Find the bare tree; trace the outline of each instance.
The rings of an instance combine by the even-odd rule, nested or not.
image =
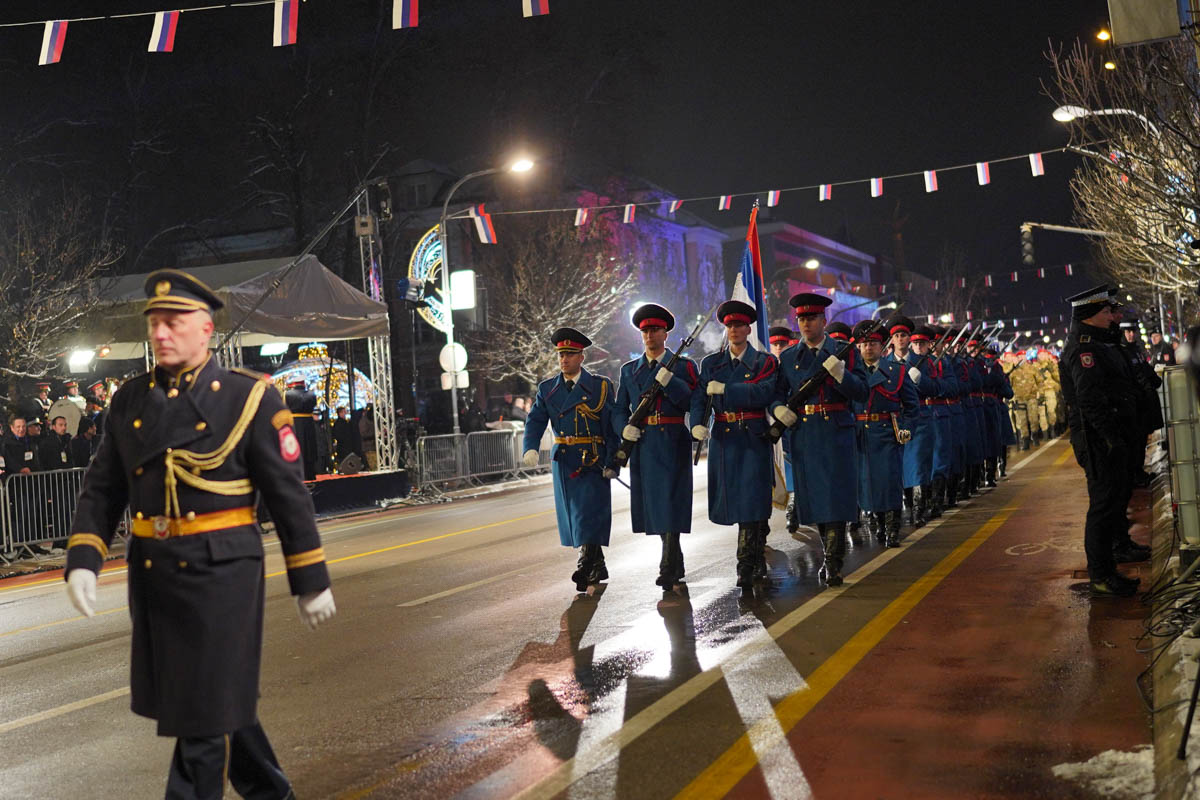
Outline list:
[[[506,221],[504,240],[511,243],[489,248],[489,274],[507,276],[488,288],[491,293],[486,340],[474,343],[492,380],[519,377],[532,387],[557,369],[556,354],[550,344],[551,335],[558,327],[569,326],[591,334],[601,331],[626,306],[635,289],[636,262],[640,255],[635,241],[617,237],[613,222],[602,215],[581,229],[573,226],[570,221],[537,216],[531,219]]]
[[[956,246],[945,244],[939,258],[937,267],[938,295],[937,305],[940,313],[952,313],[955,324],[961,324],[967,320],[966,311],[980,312],[980,304],[983,299],[984,281],[979,272],[970,262],[966,251]]]
[[[0,294],[5,300],[4,314],[0,315],[0,374],[9,378],[40,378],[52,373],[61,363],[61,345],[97,305],[97,277],[120,256],[105,230],[92,223],[89,200],[68,190],[56,198],[11,192],[0,206]]]

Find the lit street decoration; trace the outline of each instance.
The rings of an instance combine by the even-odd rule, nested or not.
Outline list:
[[[286,391],[287,384],[297,380],[304,380],[306,387],[317,395],[318,408],[325,408],[326,377],[330,378],[330,403],[333,408],[350,405],[347,364],[336,359],[330,362],[326,344],[315,342],[299,347],[300,358],[272,374],[272,380],[281,391]],[[360,409],[375,401],[377,391],[375,386],[362,371],[354,369],[354,409]]]
[[[437,225],[425,233],[417,243],[410,257],[408,275],[410,282],[414,285],[425,286],[430,285],[440,288],[424,296],[425,306],[417,308],[417,313],[429,324],[437,330],[445,333],[447,328],[445,316],[448,310],[440,292],[441,285],[442,251]]]

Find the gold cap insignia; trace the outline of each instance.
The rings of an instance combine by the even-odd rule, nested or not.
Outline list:
[[[163,296],[169,293],[171,286],[169,281],[164,280],[156,283],[155,288],[155,292],[156,296]]]

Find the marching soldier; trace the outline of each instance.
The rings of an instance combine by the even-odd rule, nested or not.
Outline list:
[[[134,513],[127,553],[129,610],[132,621],[131,702],[133,712],[157,720],[158,735],[177,737],[167,785],[168,798],[221,798],[226,777],[243,797],[291,797],[291,787],[256,716],[265,589],[263,535],[255,516],[256,496],[266,503],[281,543],[290,586],[302,620],[312,629],[336,613],[310,496],[300,480],[299,449],[284,400],[266,375],[222,368],[209,356],[208,343],[213,332],[212,314],[223,305],[207,286],[181,270],[159,270],[147,276],[145,316],[157,366],[125,383],[114,396],[103,441],[86,474],[70,536],[65,574],[69,599],[84,616],[94,616],[97,577],[125,506]]]
[[[858,502],[860,507],[878,520],[879,538],[889,547],[899,547],[905,451],[912,443],[912,429],[919,420],[919,403],[917,382],[910,374],[910,370],[921,376],[919,370],[901,361],[881,359],[884,334],[879,331],[869,332],[873,325],[869,320],[856,324],[854,336],[866,374],[867,396],[865,401],[853,401],[858,439]],[[895,332],[904,323],[888,321],[894,342]]]
[[[1085,520],[1084,537],[1091,591],[1095,595],[1133,595],[1140,580],[1126,578],[1117,571],[1116,562],[1123,560],[1115,551],[1118,542],[1129,535],[1125,509],[1132,494],[1131,451],[1145,445],[1137,426],[1137,385],[1126,361],[1116,346],[1117,337],[1112,332],[1114,306],[1106,286],[1101,285],[1067,299],[1072,308],[1073,323],[1059,367],[1067,407],[1072,447],[1087,479],[1089,506]]]
[[[789,501],[786,508],[786,520],[789,533],[795,533],[800,526],[793,495],[794,491],[791,472],[791,455],[787,436],[781,440],[784,458],[784,468],[785,486],[789,496]],[[798,342],[790,328],[785,326],[772,326],[768,332],[771,354],[778,359],[785,350]]]
[[[964,497],[980,492],[982,488],[985,462],[987,458],[989,438],[984,409],[983,373],[976,357],[981,341],[977,334],[972,334],[966,343],[965,351],[959,355],[961,377],[960,384],[967,386],[969,390],[964,398],[964,407],[968,424],[968,439],[966,451],[966,468],[964,478]]]
[[[1040,348],[1036,356],[1038,368],[1043,378],[1042,408],[1039,413],[1044,415],[1042,427],[1053,435],[1060,435],[1066,427],[1066,414],[1060,377],[1059,359],[1047,350]]]
[[[893,361],[905,367],[909,379],[914,385],[919,397],[917,412],[908,421],[911,440],[902,448],[903,466],[902,480],[904,501],[908,509],[908,524],[915,528],[924,524],[930,511],[930,501],[932,492],[933,448],[935,437],[932,406],[922,401],[939,395],[939,386],[931,375],[932,365],[929,359],[911,349],[916,327],[910,318],[894,314],[886,323],[893,350],[886,360]],[[919,486],[919,498],[914,497]]]
[[[304,378],[299,378],[288,383],[284,401],[293,416],[295,432],[300,446],[305,481],[315,480],[318,448],[317,439],[317,430],[314,414],[318,401],[315,392],[308,389]]]
[[[788,430],[783,434],[790,439],[793,478],[799,519],[802,524],[816,526],[822,537],[825,559],[821,571],[828,586],[842,584],[841,570],[846,550],[846,530],[848,523],[858,518],[858,502],[854,492],[845,491],[846,480],[857,473],[855,450],[854,418],[849,402],[867,400],[867,381],[861,358],[850,348],[845,361],[836,357],[842,344],[825,336],[826,308],[833,302],[826,295],[799,292],[790,299],[802,337],[801,343],[783,352],[772,413]],[[797,415],[787,407],[786,401],[797,388],[823,369],[827,372],[819,387]]]
[[[930,495],[928,514],[931,519],[941,517],[946,500],[950,476],[961,471],[960,440],[955,438],[953,416],[956,411],[961,417],[961,409],[956,381],[945,357],[933,351],[934,343],[940,339],[946,341],[944,329],[934,326],[919,326],[910,338],[911,347],[918,356],[927,359],[928,370],[925,374],[934,381],[937,388],[936,395],[921,398],[922,406],[932,411],[933,446],[932,451]]]
[[[708,458],[708,511],[710,521],[720,525],[738,525],[737,556],[737,587],[750,592],[756,579],[766,579],[764,549],[772,507],[773,468],[772,447],[763,437],[767,429],[766,410],[774,395],[778,364],[774,356],[757,350],[747,341],[758,314],[754,307],[741,301],[729,300],[717,308],[717,317],[726,327],[728,350],[705,356],[700,366],[700,384],[705,390],[693,393],[691,413],[693,437],[701,441],[708,437],[711,413],[711,440]],[[707,398],[711,398],[711,412],[706,409]]]
[[[1037,370],[1027,367],[1028,361],[1021,353],[1003,355],[1001,360],[1014,395],[1010,405],[1010,412],[1019,450],[1028,450],[1034,440],[1034,431],[1036,427],[1036,410],[1032,414],[1030,410],[1035,408],[1039,391]]]
[[[996,436],[994,442],[994,455],[989,468],[989,485],[995,487],[997,476],[1006,477],[1007,449],[1015,443],[1015,435],[1007,409],[1007,401],[1013,397],[1013,391],[1001,364],[999,363],[997,346],[994,344],[983,351],[984,366],[986,370],[985,383],[988,406],[994,418],[996,427]]]
[[[680,585],[685,573],[680,534],[690,532],[693,488],[691,449],[692,440],[684,420],[700,378],[695,362],[685,358],[678,359],[671,370],[665,368],[673,353],[666,347],[667,333],[674,328],[675,320],[670,311],[661,305],[649,303],[638,307],[631,321],[640,332],[646,350],[642,356],[623,365],[612,415],[614,430],[627,440],[638,442],[630,457],[631,518],[634,532],[661,536],[662,552],[656,584],[667,592]],[[628,424],[642,397],[656,382],[664,388],[642,428]]]
[[[583,369],[584,351],[593,342],[574,328],[564,327],[553,332],[551,343],[558,352],[560,375],[541,382],[524,430],[523,461],[526,467],[537,466],[540,441],[548,424],[555,433],[551,454],[556,511],[560,542],[563,546],[580,548],[577,568],[571,577],[579,592],[591,594],[608,575],[602,547],[609,545],[611,529],[611,488],[605,466],[619,445],[612,422],[615,390],[611,380]]]

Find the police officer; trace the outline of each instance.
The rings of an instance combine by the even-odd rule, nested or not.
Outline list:
[[[708,457],[708,518],[718,525],[738,525],[737,554],[737,586],[749,593],[756,579],[766,579],[764,551],[772,505],[773,473],[772,447],[763,437],[767,429],[766,410],[774,395],[779,361],[768,353],[758,351],[747,341],[758,314],[752,305],[731,299],[718,306],[717,317],[726,327],[728,349],[705,356],[700,365],[700,390],[693,394],[691,414],[693,437],[701,441],[708,437],[711,414],[711,442]],[[706,409],[708,397],[712,397],[711,410]]]
[[[1138,326],[1138,317],[1124,314],[1119,307],[1114,314],[1121,316],[1118,325],[1120,333],[1116,344],[1128,363],[1140,390],[1138,400],[1138,416],[1145,437],[1163,427],[1164,422],[1158,390],[1162,383],[1161,377],[1148,362],[1137,336]],[[1150,476],[1144,469],[1144,447],[1131,454],[1135,462],[1131,464],[1136,486],[1149,486]]]
[[[647,303],[636,309],[631,322],[640,332],[645,348],[643,356],[623,364],[612,414],[614,429],[625,439],[638,442],[629,458],[632,531],[662,537],[662,550],[656,584],[668,592],[680,585],[685,573],[679,534],[690,532],[693,484],[692,480],[691,439],[685,418],[690,409],[692,396],[699,383],[699,371],[694,361],[680,357],[669,371],[665,366],[674,354],[666,347],[667,333],[674,328],[675,319],[669,310],[659,304]],[[656,384],[663,387],[650,414],[640,427],[628,423],[642,396]]]
[[[862,321],[854,327],[854,341],[859,350],[866,375],[867,395],[865,401],[854,400],[858,449],[858,502],[860,507],[878,521],[878,538],[889,547],[898,547],[900,542],[901,508],[903,495],[905,450],[912,445],[912,430],[919,421],[919,401],[917,381],[908,373],[920,371],[902,361],[881,358],[884,334],[869,321]],[[893,340],[900,321],[893,326],[890,320],[887,326]]]
[[[903,471],[902,480],[904,501],[908,509],[908,523],[915,528],[924,524],[931,510],[934,432],[933,407],[922,401],[938,396],[940,388],[932,373],[932,363],[928,357],[916,352],[912,347],[916,326],[911,319],[902,315],[893,315],[886,323],[893,351],[885,358],[904,367],[909,379],[918,392],[918,412],[908,420],[911,439],[903,448]]]
[[[283,549],[289,584],[302,620],[311,628],[334,616],[335,608],[310,496],[303,485],[295,433],[282,397],[266,375],[219,367],[208,351],[215,313],[223,304],[206,285],[183,271],[159,269],[145,280],[147,329],[157,364],[153,370],[128,380],[113,397],[103,441],[85,477],[69,542],[65,574],[70,601],[86,617],[95,614],[96,579],[125,506],[134,514],[127,548],[129,613],[132,619],[131,702],[133,712],[157,720],[158,735],[177,737],[165,794],[171,798],[221,798],[227,776],[242,797],[291,798],[291,788],[258,721],[257,708],[265,590],[263,536],[255,515],[256,496],[268,507]]]
[[[782,354],[772,415],[788,428],[784,435],[790,438],[793,480],[800,523],[815,526],[822,536],[824,559],[821,573],[829,587],[842,584],[841,570],[846,549],[846,526],[859,515],[856,492],[845,491],[849,478],[857,473],[854,420],[850,402],[867,400],[867,382],[862,360],[852,348],[847,350],[845,361],[837,356],[845,345],[825,335],[826,309],[833,301],[823,294],[797,293],[788,301],[795,313],[802,341]],[[797,388],[823,370],[828,372],[797,415],[786,406],[786,401]]]
[[[785,487],[789,495],[789,501],[786,508],[786,520],[789,533],[795,533],[800,526],[793,495],[794,489],[791,472],[791,457],[788,437],[783,437],[782,442],[782,447],[784,459],[784,469]],[[792,330],[785,326],[771,326],[768,333],[771,354],[778,359],[785,350],[798,342]]]
[[[1136,401],[1137,387],[1127,363],[1116,348],[1110,330],[1113,314],[1106,285],[1100,285],[1067,299],[1072,309],[1073,323],[1059,366],[1074,452],[1086,475],[1089,503],[1083,534],[1091,589],[1093,595],[1133,595],[1140,580],[1126,578],[1117,571],[1113,550],[1114,542],[1127,531],[1125,511],[1132,492],[1132,477],[1128,467],[1131,448],[1140,446],[1143,438],[1138,434]]]
[[[285,395],[285,402],[288,408],[292,412],[295,431],[300,447],[305,481],[315,480],[318,448],[317,441],[317,430],[314,415],[318,401],[315,392],[307,388],[305,379],[297,378],[288,383]]]
[[[537,465],[540,441],[548,424],[555,434],[551,457],[558,530],[562,546],[580,548],[577,568],[571,577],[579,592],[591,593],[608,575],[602,547],[609,545],[611,529],[611,489],[606,467],[619,445],[612,419],[616,391],[610,379],[590,373],[583,367],[584,351],[593,341],[574,328],[563,327],[552,333],[551,344],[557,350],[561,373],[539,384],[533,407],[528,416],[523,437],[524,465],[531,468]]]
[[[1174,349],[1158,328],[1152,328],[1149,332],[1150,340],[1151,344],[1149,349],[1151,362],[1157,365],[1170,366],[1176,364],[1174,352]]]

